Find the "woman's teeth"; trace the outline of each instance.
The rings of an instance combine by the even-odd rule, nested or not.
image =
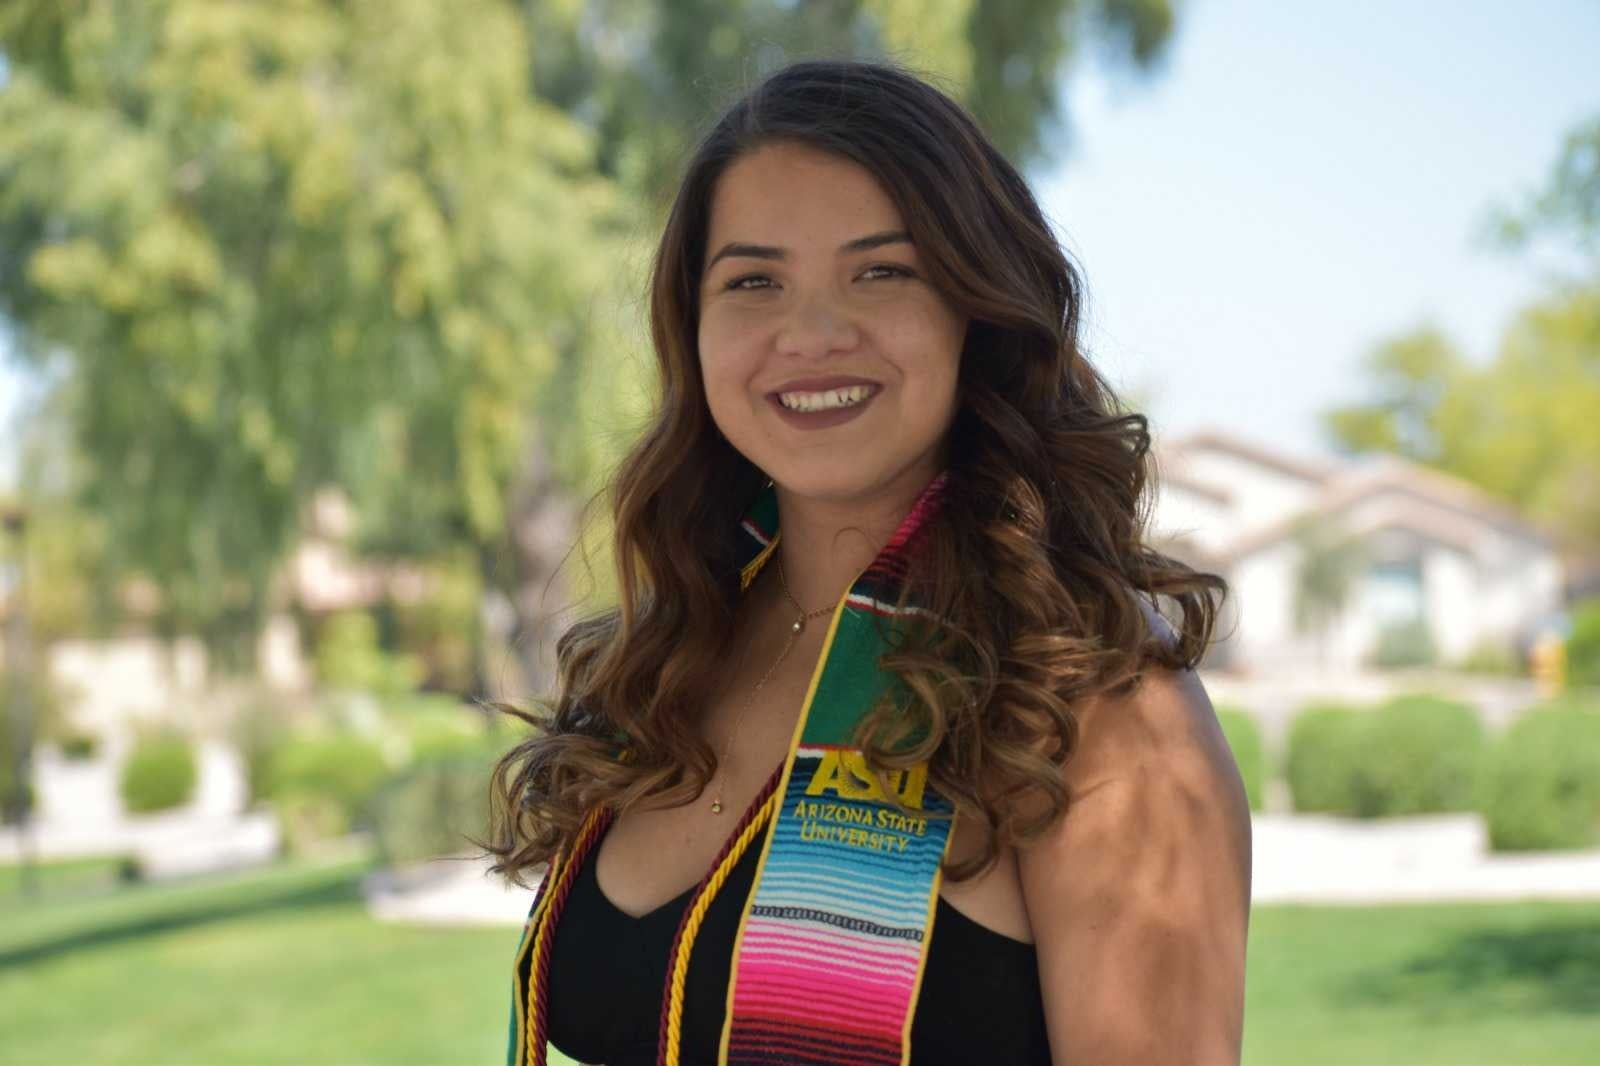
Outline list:
[[[872,392],[872,385],[859,385],[844,388],[814,392],[788,392],[779,394],[780,403],[788,409],[799,411],[811,411],[831,409],[852,406],[865,400]]]

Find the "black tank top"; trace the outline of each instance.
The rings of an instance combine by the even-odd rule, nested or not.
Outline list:
[[[548,1037],[559,1050],[582,1063],[609,1066],[655,1066],[668,951],[693,889],[637,919],[617,909],[600,891],[595,874],[597,843],[574,882],[552,939],[549,976]],[[939,898],[911,1034],[912,1066],[991,1064],[995,1066],[1048,1066],[1050,1061],[1035,947],[987,929]],[[710,1066],[715,1063],[725,1008],[732,950],[741,914],[753,882],[761,848],[758,840],[741,859],[708,909],[692,952],[686,979],[681,1052],[682,1066]]]

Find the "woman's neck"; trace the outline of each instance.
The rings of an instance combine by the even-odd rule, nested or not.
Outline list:
[[[780,537],[776,551],[783,568],[784,583],[801,610],[810,611],[835,604],[858,575],[868,567],[891,538],[933,475],[923,478],[903,478],[893,489],[880,492],[866,502],[822,500],[800,496],[779,486],[777,491]]]

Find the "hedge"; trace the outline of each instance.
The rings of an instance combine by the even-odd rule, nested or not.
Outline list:
[[[1355,815],[1369,817],[1467,811],[1474,809],[1487,741],[1478,715],[1470,706],[1432,696],[1419,694],[1399,697],[1380,707],[1366,722],[1360,744],[1362,753],[1355,783]]]
[[[1425,694],[1400,696],[1369,713],[1345,707],[1315,707],[1302,712],[1292,725],[1289,738],[1288,778],[1296,810],[1377,817],[1473,810],[1487,746],[1482,726],[1472,707]]]
[[[1491,746],[1480,803],[1494,850],[1585,848],[1600,842],[1600,709],[1575,705],[1553,705],[1527,711]]]
[[[191,743],[181,735],[163,733],[144,737],[137,742],[122,769],[120,781],[120,790],[124,808],[131,813],[143,813],[170,809],[184,805],[192,794],[198,778],[197,761]]]
[[[475,850],[471,838],[484,839],[488,828],[489,779],[498,752],[482,747],[474,751],[465,750],[423,758],[384,784],[373,802],[374,831],[381,859],[385,865],[418,861]]]
[[[375,743],[354,735],[335,735],[330,737],[294,739],[281,744],[273,753],[266,773],[271,801],[283,819],[293,847],[308,837],[336,836],[370,824],[371,800],[390,768]]]
[[[1361,739],[1364,713],[1346,706],[1314,705],[1301,710],[1291,724],[1288,736],[1285,770],[1294,807],[1297,811],[1354,814],[1356,807],[1355,784],[1362,752]]]
[[[1217,717],[1239,769],[1251,811],[1261,811],[1263,806],[1266,763],[1261,735],[1254,716],[1239,708],[1222,706],[1216,708]]]
[[[1583,601],[1576,605],[1572,613],[1572,629],[1565,643],[1566,675],[1568,684],[1575,686],[1600,686],[1600,596]]]

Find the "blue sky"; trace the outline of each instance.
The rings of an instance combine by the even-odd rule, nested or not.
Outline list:
[[[1214,425],[1296,454],[1325,452],[1316,412],[1362,395],[1361,360],[1376,342],[1429,320],[1441,326],[1475,359],[1488,359],[1510,314],[1542,289],[1540,262],[1484,250],[1473,238],[1488,209],[1538,186],[1569,127],[1600,110],[1600,3],[1584,0],[1286,3],[1269,0],[1186,0],[1165,71],[1149,82],[1107,77],[1089,64],[1063,88],[1077,143],[1062,164],[1030,175],[1050,215],[1083,269],[1089,294],[1085,338],[1092,356],[1114,382],[1145,393],[1158,435]],[[0,426],[26,399],[18,378],[0,368]],[[0,485],[11,476],[12,455],[0,433]]]
[[[1518,258],[1486,250],[1474,236],[1492,204],[1514,202],[1541,183],[1568,128],[1600,110],[1600,5],[1590,0],[1286,3],[1269,0],[1192,0],[1184,6],[1167,70],[1152,80],[1125,85],[1088,70],[1065,87],[1077,144],[1062,166],[1030,175],[1047,211],[1083,269],[1089,291],[1087,343],[1092,357],[1114,382],[1143,391],[1158,436],[1213,425],[1297,454],[1326,454],[1316,412],[1362,396],[1362,357],[1382,339],[1432,320],[1477,361],[1489,358],[1513,311],[1541,293],[1551,255]]]

